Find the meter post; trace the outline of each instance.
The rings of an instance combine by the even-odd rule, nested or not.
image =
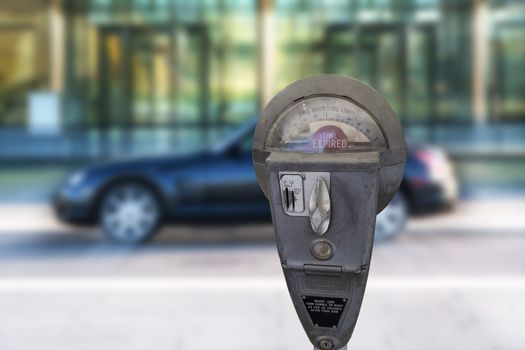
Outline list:
[[[324,75],[307,78],[293,83],[275,95],[265,108],[255,130],[253,146],[253,162],[259,184],[269,201],[280,261],[292,301],[303,327],[316,350],[330,350],[345,349],[355,327],[365,291],[372,251],[376,216],[393,198],[401,181],[406,160],[406,145],[400,123],[384,98],[372,88],[352,78],[330,75]]]

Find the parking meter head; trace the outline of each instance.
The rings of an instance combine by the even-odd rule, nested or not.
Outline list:
[[[399,121],[385,99],[375,90],[356,79],[332,75],[320,75],[297,81],[276,94],[263,110],[255,131],[253,146],[253,158],[255,170],[259,184],[267,197],[269,192],[265,171],[265,161],[271,152],[281,152],[310,154],[331,153],[335,154],[374,151],[379,152],[381,159],[380,187],[377,210],[380,211],[390,202],[401,182],[407,150],[403,133]]]
[[[323,75],[297,81],[279,92],[266,106],[256,127],[253,146],[253,161],[258,181],[270,204],[279,255],[289,292],[300,320],[312,344],[319,349],[341,349],[350,338],[357,320],[367,280],[372,249],[376,214],[384,208],[395,195],[402,178],[406,157],[406,146],[400,124],[386,100],[373,89],[354,79],[330,75]]]

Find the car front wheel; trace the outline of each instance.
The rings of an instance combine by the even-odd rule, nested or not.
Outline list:
[[[403,193],[399,191],[388,205],[384,208],[382,212],[377,215],[376,220],[375,239],[379,241],[392,238],[393,237],[402,231],[406,223],[408,215],[408,209],[405,197]]]
[[[157,198],[152,190],[143,184],[131,182],[117,185],[110,188],[105,194],[102,200],[100,208],[100,222],[104,232],[107,237],[116,242],[123,243],[137,243],[144,242],[153,235],[159,226],[161,214],[161,209]]]

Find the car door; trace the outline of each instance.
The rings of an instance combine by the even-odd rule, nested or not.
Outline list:
[[[218,215],[241,219],[247,216],[269,216],[269,208],[267,200],[258,186],[253,167],[251,153],[251,132],[247,134],[220,153],[208,158],[200,165],[200,171],[196,171],[181,184],[179,201],[185,213],[198,215],[204,219],[208,217],[214,217]]]
[[[230,147],[215,160],[208,165],[209,182],[205,184],[204,196],[204,200],[209,208],[222,213],[223,212],[259,214],[263,214],[268,212],[268,203],[258,185],[253,167],[251,154],[252,136],[250,133],[238,142]]]

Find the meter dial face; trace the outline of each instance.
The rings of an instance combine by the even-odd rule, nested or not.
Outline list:
[[[312,153],[345,152],[350,152],[362,150],[381,149],[387,146],[382,132],[374,118],[368,113],[349,99],[339,96],[327,96],[314,96],[299,100],[293,104],[277,117],[269,131],[266,143],[266,148],[272,150]]]

